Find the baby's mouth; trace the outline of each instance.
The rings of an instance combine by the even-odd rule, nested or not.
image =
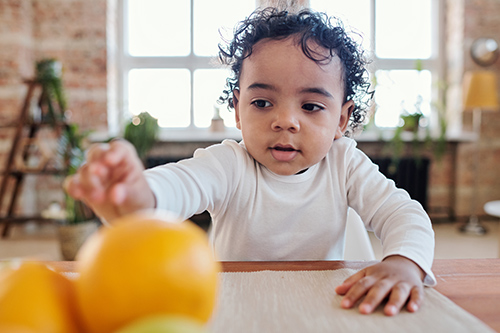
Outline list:
[[[271,149],[275,149],[281,151],[293,151],[297,150],[290,146],[276,146]]]
[[[271,154],[275,160],[284,162],[288,162],[294,159],[296,155],[301,151],[296,149],[292,146],[290,145],[277,145],[275,146],[270,148],[271,152]]]

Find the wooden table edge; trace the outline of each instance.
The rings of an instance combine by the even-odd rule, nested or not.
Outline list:
[[[474,282],[481,291],[480,297],[488,297],[489,302],[494,302],[495,308],[500,308],[500,291],[495,289],[489,293],[488,287],[483,285],[479,280],[488,282],[495,281],[500,281],[500,259],[435,259],[432,268],[438,282],[434,289],[450,299],[455,303],[481,320],[500,333],[500,316],[496,316],[486,311],[478,309],[477,300],[471,299],[467,293],[471,291],[464,290],[463,286],[468,283]],[[268,270],[280,271],[319,270],[333,270],[345,268],[354,269],[361,269],[377,263],[379,261],[342,261],[337,261],[224,261],[220,261],[222,272],[248,272]],[[46,262],[55,270],[61,272],[76,272],[76,262],[63,261],[55,262]]]
[[[354,269],[361,269],[379,262],[380,261],[354,261],[332,260],[306,260],[304,261],[220,261],[223,272],[246,272],[268,270],[332,270],[345,268]],[[496,266],[500,266],[500,259],[435,259],[432,269],[436,277],[443,276],[450,274],[457,275],[457,271],[463,273],[464,267],[473,266],[474,268],[478,267],[491,268],[492,263]],[[54,269],[61,272],[76,272],[76,261],[47,261],[46,263]],[[500,278],[500,270],[498,274]]]

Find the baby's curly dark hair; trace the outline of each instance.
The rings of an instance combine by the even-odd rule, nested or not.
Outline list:
[[[355,105],[351,115],[350,126],[353,131],[363,124],[369,108],[369,104],[374,94],[369,91],[370,83],[367,69],[368,61],[359,45],[347,34],[340,20],[322,13],[313,11],[309,9],[304,9],[297,13],[291,13],[287,11],[270,7],[263,9],[257,10],[236,26],[233,41],[226,41],[226,45],[219,44],[219,59],[223,65],[231,66],[232,74],[227,80],[225,88],[218,101],[222,104],[227,102],[230,109],[234,109],[234,101],[233,90],[239,87],[239,81],[243,60],[252,54],[253,46],[260,41],[267,38],[278,40],[294,35],[299,36],[299,44],[307,57],[320,64],[330,61],[334,56],[338,56],[343,65],[344,95],[344,101],[353,100]],[[325,57],[312,49],[309,44],[310,40],[329,50],[330,55]]]

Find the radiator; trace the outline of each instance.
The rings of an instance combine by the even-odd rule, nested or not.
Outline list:
[[[393,163],[392,158],[372,158],[372,161],[379,166],[380,172],[384,174],[387,178],[391,179],[395,182],[397,187],[404,189],[408,192],[411,198],[421,203],[423,207],[427,210],[427,197],[428,181],[430,160],[427,158],[401,158],[398,163]]]

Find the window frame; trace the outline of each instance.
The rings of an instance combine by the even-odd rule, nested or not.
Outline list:
[[[132,69],[139,68],[181,68],[189,70],[191,83],[190,88],[191,103],[190,108],[190,126],[177,128],[163,127],[162,132],[166,129],[171,133],[180,133],[180,137],[186,139],[190,134],[199,138],[201,133],[208,133],[210,129],[194,126],[194,74],[196,69],[214,69],[213,62],[214,58],[210,56],[199,56],[194,54],[194,33],[193,22],[194,10],[190,11],[191,20],[190,39],[190,54],[186,56],[150,57],[138,56],[131,56],[127,51],[126,37],[128,33],[127,11],[128,0],[118,0],[116,4],[117,15],[116,20],[116,39],[113,52],[109,52],[108,56],[111,60],[115,73],[114,91],[109,93],[113,98],[113,115],[108,115],[108,120],[110,124],[111,133],[120,131],[115,127],[123,128],[123,124],[130,118],[127,95],[128,85],[128,78],[127,73]],[[439,42],[444,39],[444,0],[431,0],[432,12],[432,53],[430,59],[420,59],[423,69],[428,70],[432,73],[433,83],[431,101],[441,101],[445,95],[444,88],[436,82],[442,82],[446,75],[444,59],[445,49],[445,44]],[[371,75],[375,75],[376,70],[410,70],[415,68],[415,59],[398,59],[378,58],[375,52],[376,17],[375,8],[375,0],[370,0],[371,23],[370,50],[372,63],[369,69]],[[437,114],[435,108],[431,108],[431,117],[429,124],[431,130],[438,127]],[[231,132],[237,132],[237,129],[225,128]],[[189,0],[192,9],[194,4],[194,0]],[[255,8],[260,5],[257,0]],[[311,2],[307,1],[309,7]]]
[[[373,68],[370,69],[370,75],[375,75],[376,70],[414,70],[416,61],[421,61],[422,69],[430,71],[432,76],[431,98],[431,102],[443,100],[445,94],[444,89],[438,82],[443,82],[445,75],[445,64],[443,56],[445,53],[445,48],[444,43],[439,43],[444,40],[444,0],[431,0],[431,12],[432,16],[431,21],[431,34],[432,38],[431,43],[431,57],[428,59],[422,59],[414,58],[408,59],[386,58],[378,58],[375,51],[376,47],[376,8],[375,4],[376,0],[370,0],[371,9],[371,49],[373,64]],[[438,120],[438,116],[436,110],[431,106],[431,113],[429,121],[429,129],[434,130],[439,127]],[[385,128],[395,128],[393,127],[382,127]]]
[[[122,105],[118,112],[118,121],[121,125],[129,119],[131,114],[128,109],[128,99],[127,95],[128,87],[128,72],[133,69],[163,68],[168,69],[187,69],[190,74],[190,124],[186,127],[162,127],[161,130],[167,129],[171,132],[207,132],[208,128],[198,127],[194,124],[194,81],[195,71],[201,69],[214,69],[214,56],[202,56],[194,54],[194,0],[189,0],[191,8],[190,13],[190,53],[185,56],[133,56],[128,53],[127,34],[128,36],[128,0],[118,1],[117,8],[118,16],[117,23],[119,27],[117,35],[117,95],[118,105]],[[182,138],[186,136],[181,134]]]

